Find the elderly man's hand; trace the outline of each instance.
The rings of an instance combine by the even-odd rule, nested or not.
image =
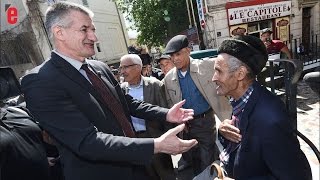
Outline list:
[[[221,123],[219,127],[219,132],[222,136],[228,140],[233,142],[238,143],[240,142],[242,137],[238,128],[234,126],[234,122],[235,120],[233,116],[232,120],[226,119],[223,121]]]
[[[182,106],[185,102],[185,100],[184,100],[177,103],[171,108],[169,110],[166,117],[167,121],[173,123],[179,123],[177,124],[183,123],[189,120],[193,119],[194,111],[193,109],[187,109],[181,108]]]
[[[185,126],[185,124],[182,124],[178,126],[169,130],[164,134],[158,138],[154,139],[154,153],[164,153],[174,155],[182,153],[187,151],[196,145],[197,145],[198,142],[194,139],[190,140],[183,140],[177,137],[176,134],[177,134],[183,130]]]

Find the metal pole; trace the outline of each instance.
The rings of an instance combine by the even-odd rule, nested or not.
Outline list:
[[[196,28],[197,33],[197,37],[199,45],[200,47],[200,40],[197,26],[195,17],[193,5],[192,0],[190,0],[190,3],[193,17],[194,25]]]
[[[190,10],[188,0],[186,0],[187,9],[188,13],[189,23],[189,28],[193,27],[192,26],[192,22],[190,14]]]
[[[197,26],[195,18],[194,10],[192,0],[190,0],[190,3],[193,17],[194,25],[197,29]]]

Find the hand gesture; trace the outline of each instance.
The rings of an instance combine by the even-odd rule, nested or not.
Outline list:
[[[195,139],[189,140],[183,140],[177,137],[176,134],[177,134],[183,130],[185,126],[185,124],[182,124],[178,126],[169,130],[164,134],[158,138],[154,139],[154,153],[164,153],[173,155],[180,154],[187,151],[193,147],[198,143]]]
[[[173,123],[179,123],[177,124],[183,123],[189,120],[193,119],[194,111],[193,109],[187,109],[181,108],[182,106],[185,102],[185,100],[184,100],[177,103],[171,108],[169,110],[166,117],[167,121]]]
[[[228,140],[233,142],[238,143],[240,142],[242,137],[240,133],[240,130],[236,127],[234,125],[235,118],[234,117],[231,119],[232,120],[226,119],[223,121],[221,123],[219,127],[219,131],[222,136]]]

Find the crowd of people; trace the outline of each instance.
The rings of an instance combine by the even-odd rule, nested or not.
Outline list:
[[[49,164],[59,162],[61,166],[62,179],[69,180],[105,179],[138,180],[175,180],[177,175],[173,168],[171,155],[182,154],[183,164],[192,168],[194,177],[201,176],[214,161],[223,171],[223,179],[252,179],[311,180],[311,170],[305,155],[301,150],[287,111],[283,102],[255,79],[265,66],[268,56],[266,45],[258,38],[248,35],[237,36],[223,41],[218,50],[218,57],[206,60],[197,60],[190,57],[189,41],[185,35],[178,35],[169,40],[161,57],[157,60],[165,76],[161,78],[150,73],[150,63],[143,60],[147,55],[128,54],[121,57],[119,67],[116,72],[103,62],[87,59],[95,54],[94,45],[97,41],[92,11],[80,5],[61,1],[52,5],[46,12],[45,25],[54,45],[50,59],[30,71],[21,79],[21,87],[27,108],[43,131],[47,133],[45,137],[57,148],[59,154],[55,160],[37,157],[34,161],[37,166],[41,166],[36,173],[45,175],[41,177],[32,177],[32,179],[45,179]],[[22,173],[11,176],[5,172],[6,162],[1,161],[1,179],[29,179]],[[223,145],[223,151],[219,150],[216,139]],[[218,119],[222,123],[216,128]],[[42,130],[37,129],[37,134]]]

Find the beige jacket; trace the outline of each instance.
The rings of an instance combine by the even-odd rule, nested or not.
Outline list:
[[[199,90],[203,96],[207,101],[218,117],[221,121],[225,119],[230,119],[231,115],[231,106],[229,103],[227,98],[223,96],[218,96],[216,92],[216,84],[212,82],[212,78],[214,73],[214,59],[204,60],[192,59],[190,56],[190,74],[192,79]],[[163,80],[165,86],[165,90],[167,102],[169,107],[171,107],[176,103],[182,100],[182,93],[180,88],[178,76],[176,68],[172,68],[168,73]]]

